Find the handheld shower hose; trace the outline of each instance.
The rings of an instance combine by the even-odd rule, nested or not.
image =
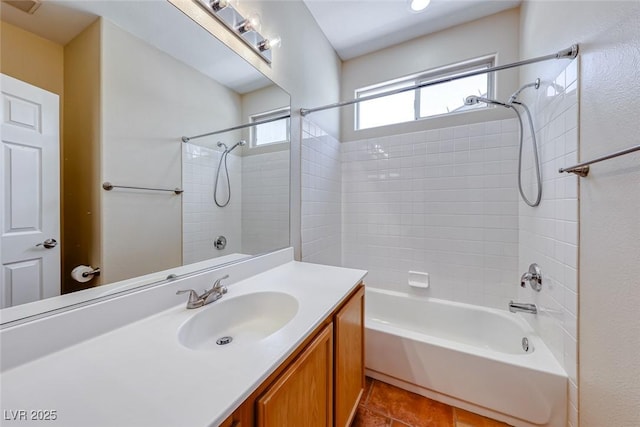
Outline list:
[[[243,140],[240,140],[229,149],[225,143],[219,142],[217,144],[218,147],[224,147],[224,150],[221,155],[217,170],[214,186],[214,200],[215,204],[219,207],[226,207],[230,203],[231,197],[231,187],[228,168],[227,160],[228,154],[232,151],[238,146],[244,146],[247,142]],[[224,162],[224,168],[226,176],[227,186],[227,197],[225,201],[218,201],[218,186],[222,163]]]
[[[536,138],[532,117],[529,108],[523,103],[515,100],[521,91],[529,87],[534,87],[538,89],[541,81],[537,78],[536,82],[525,85],[512,94],[508,102],[506,103],[478,96],[469,96],[464,101],[466,105],[474,105],[481,102],[500,106],[512,109],[518,118],[520,133],[518,167],[518,186],[519,192],[524,202],[531,207],[535,207],[539,205],[542,197],[542,188],[541,171]],[[523,108],[527,115],[531,134],[536,177],[536,184],[537,190],[535,200],[532,201],[525,195],[522,184],[522,167],[524,136],[524,128],[521,114],[514,104]]]

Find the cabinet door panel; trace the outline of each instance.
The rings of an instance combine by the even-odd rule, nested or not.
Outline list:
[[[326,427],[331,426],[333,417],[333,325],[328,325],[286,371],[267,390],[257,402],[258,419],[257,426],[262,427]]]
[[[351,422],[364,389],[364,288],[361,288],[337,314],[335,318],[336,337],[335,342],[336,351],[335,356],[336,371],[335,380],[335,426],[339,427],[348,426]]]

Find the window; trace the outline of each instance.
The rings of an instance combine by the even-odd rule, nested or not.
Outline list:
[[[288,117],[256,125],[251,127],[250,146],[255,147],[288,142],[290,138],[289,132],[290,126],[290,118]],[[290,115],[290,107],[284,107],[279,109],[257,114],[250,116],[251,123],[274,119],[280,117]]]
[[[492,96],[493,91],[491,75],[487,73],[461,79],[386,96],[356,104],[355,125],[356,130],[406,122],[451,113],[488,107],[482,103],[470,106],[464,104],[464,100],[468,95]],[[406,78],[389,81],[356,90],[356,98],[362,98],[399,89],[493,67],[494,57],[464,63],[423,73]]]

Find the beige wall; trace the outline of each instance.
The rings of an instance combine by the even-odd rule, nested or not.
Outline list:
[[[65,293],[104,283],[104,276],[98,276],[83,285],[70,278],[71,270],[79,265],[90,265],[96,267],[102,266],[100,230],[101,209],[100,204],[100,130],[101,126],[100,111],[100,60],[101,26],[100,21],[96,21],[64,47],[66,97],[64,105],[65,117],[64,145],[65,149],[63,199],[65,207],[65,222],[68,226],[64,228],[65,256],[63,264],[63,288]]]
[[[250,116],[257,114],[266,112],[289,106],[290,104],[290,96],[275,84],[267,87],[242,95],[242,123],[248,123],[250,120]],[[249,143],[242,150],[242,156],[255,155],[276,151],[289,150],[289,144],[278,144],[270,146],[251,148]],[[251,134],[250,128],[246,128],[242,130],[242,138],[249,142]]]
[[[635,153],[592,166],[589,177],[580,179],[579,324],[578,330],[579,362],[579,425],[583,427],[632,427],[640,425],[640,317],[637,312],[640,305],[640,223],[640,177],[639,154]],[[582,161],[638,144],[638,112],[640,108],[640,24],[640,2],[595,1],[591,2],[558,1],[552,2],[530,1],[523,3],[521,21],[521,56],[525,58],[551,53],[576,42],[580,43],[580,135],[579,156]],[[535,80],[542,67],[532,66],[521,69],[521,82]],[[563,65],[558,61],[557,70]]]
[[[519,9],[512,9],[412,40],[343,62],[341,99],[345,100],[352,99],[356,89],[370,85],[483,56],[496,54],[496,65],[506,64],[518,60]],[[435,128],[460,125],[513,117],[513,113],[504,109],[492,109],[424,119],[413,122],[354,131],[354,106],[342,108],[342,128],[341,137],[343,142],[366,138],[412,132]],[[518,88],[518,76],[517,71],[508,70],[495,73],[496,94],[498,99],[506,99]]]
[[[64,85],[64,59],[63,46],[50,41],[5,22],[1,22],[0,27],[1,40],[0,52],[1,56],[0,67],[1,72],[61,96],[61,105]]]

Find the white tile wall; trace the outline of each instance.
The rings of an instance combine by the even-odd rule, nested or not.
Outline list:
[[[289,188],[290,174],[289,170],[290,152],[287,148],[286,150],[242,157],[242,252],[250,254],[257,254],[278,248],[290,246],[289,231]]]
[[[308,120],[303,121],[302,180],[303,260],[337,265],[342,252],[342,265],[369,270],[367,284],[378,287],[406,291],[408,270],[426,271],[430,274],[431,288],[424,293],[434,297],[506,309],[510,299],[536,303],[540,310],[539,316],[525,316],[543,338],[569,375],[569,424],[577,426],[577,338],[578,182],[576,176],[557,173],[560,167],[576,163],[578,145],[577,62],[573,61],[553,82],[543,82],[532,110],[542,164],[543,194],[540,206],[532,209],[520,201],[517,188],[518,148],[518,123],[516,119],[489,122],[357,141],[340,144]],[[534,199],[534,175],[530,134],[526,120],[523,165],[523,186],[530,199]],[[520,276],[533,261],[543,269],[544,281],[543,290],[540,294],[518,287]],[[342,251],[334,238],[342,234]],[[341,162],[341,173],[335,166]]]
[[[570,378],[569,395],[569,419],[577,427],[577,357],[578,233],[578,179],[575,175],[558,173],[559,168],[577,163],[578,137],[578,70],[577,61],[573,61],[557,77],[553,82],[543,82],[537,93],[533,114],[542,165],[543,189],[542,201],[539,207],[531,208],[520,202],[519,265],[519,272],[525,272],[531,262],[539,263],[543,274],[543,289],[539,294],[528,288],[519,290],[517,298],[523,302],[534,302],[540,309],[538,316],[525,316],[542,337],[557,359],[562,364]],[[530,160],[531,152],[529,148],[524,160],[528,166],[525,173],[528,195],[532,186]],[[525,147],[530,147],[530,132],[526,131]]]
[[[343,212],[343,260],[345,266],[370,270],[367,283],[373,286],[405,291],[409,289],[407,282],[409,269],[430,273],[431,287],[426,293],[430,296],[505,309],[518,283],[517,259],[518,241],[518,195],[516,186],[517,150],[517,121],[510,119],[351,142],[342,144]]]
[[[220,148],[213,149],[188,143],[183,145],[183,265],[228,254],[241,252],[241,213],[242,187],[241,158],[233,153],[229,155],[227,160],[231,185],[232,197],[228,206],[221,208],[214,204],[213,195],[215,178],[221,153]],[[227,192],[225,173],[220,178],[218,200],[225,200]],[[215,238],[220,235],[224,235],[227,239],[227,247],[223,250],[217,250],[214,245]]]
[[[303,119],[302,124],[302,213],[302,261],[334,265],[342,265],[341,191],[341,169],[340,144],[338,140],[329,135],[308,119]]]

